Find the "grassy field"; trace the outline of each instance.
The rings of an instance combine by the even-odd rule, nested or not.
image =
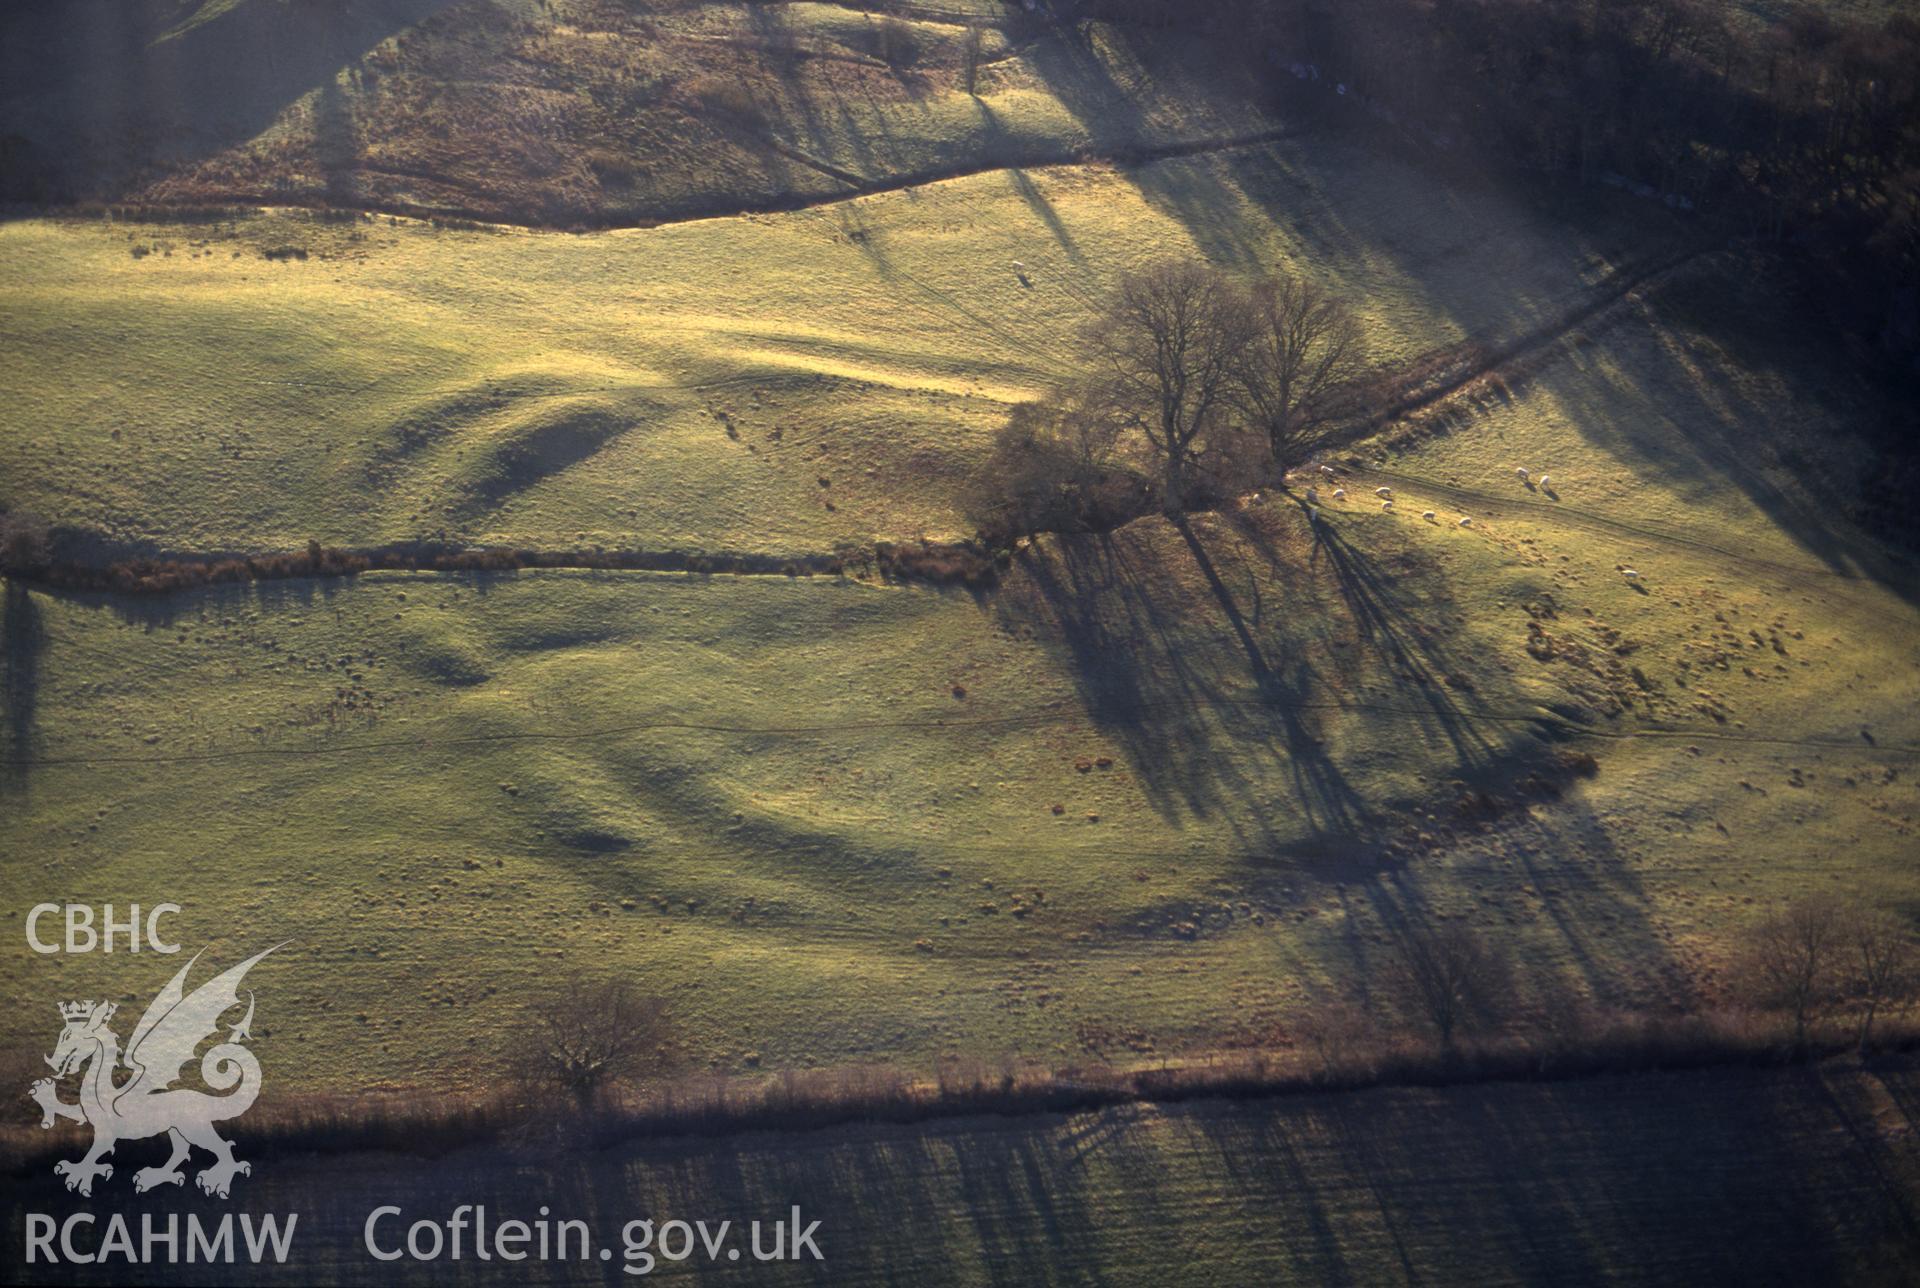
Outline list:
[[[287,1266],[179,1267],[181,1282],[419,1282],[601,1284],[616,1276],[607,1263],[574,1260],[506,1266],[466,1259],[427,1266],[373,1262],[360,1243],[367,1214],[383,1203],[403,1204],[402,1222],[382,1225],[381,1238],[416,1219],[443,1221],[460,1204],[485,1204],[490,1224],[550,1208],[554,1219],[580,1218],[621,1265],[621,1229],[630,1219],[731,1221],[734,1246],[747,1245],[747,1222],[783,1216],[798,1203],[826,1260],[794,1266],[695,1260],[653,1267],[676,1281],[991,1284],[1225,1282],[1243,1283],[1906,1282],[1913,1274],[1915,1076],[1909,1065],[1871,1070],[1745,1070],[1219,1104],[740,1137],[723,1142],[661,1141],[558,1160],[543,1152],[461,1151],[435,1160],[357,1155],[264,1158],[233,1205],[246,1213],[301,1213]],[[65,1215],[76,1203],[48,1176],[12,1186],[0,1245],[17,1267],[22,1210]],[[110,1283],[111,1267],[26,1268],[26,1282]],[[208,1205],[164,1192],[148,1196],[142,1210],[208,1213]]]
[[[1918,684],[1912,569],[1854,522],[1880,408],[1808,344],[1756,343],[1733,322],[1764,309],[1674,304],[1696,270],[1719,292],[1736,268],[1678,262],[1695,233],[1638,203],[1559,211],[1383,153],[1329,128],[1241,145],[1227,136],[1288,126],[1215,108],[1204,57],[1133,72],[1099,29],[1009,52],[977,101],[942,80],[833,115],[821,156],[862,183],[713,168],[733,208],[891,187],[802,209],[577,234],[276,210],[204,224],[22,217],[0,229],[0,505],[45,515],[73,553],[260,551],[417,540],[792,555],[966,532],[955,496],[1008,410],[1067,369],[1069,335],[1118,273],[1156,254],[1197,254],[1240,271],[1285,264],[1353,298],[1380,364],[1396,369],[1467,343],[1521,347],[1513,365],[1368,446],[1318,540],[1285,493],[1195,519],[1189,536],[1154,518],[1101,538],[1044,539],[980,597],[859,580],[573,572],[379,575],[123,599],[7,587],[1,915],[44,900],[182,902],[179,934],[223,958],[291,936],[260,1039],[284,1087],[482,1086],[498,1065],[487,1039],[560,969],[628,972],[671,998],[692,1064],[731,1070],[1009,1052],[1054,1063],[1287,1038],[1287,1019],[1320,995],[1374,979],[1396,927],[1454,917],[1498,933],[1541,996],[1564,985],[1615,1004],[1694,1001],[1748,919],[1809,888],[1911,910]],[[1213,137],[1215,149],[1148,161],[1003,169],[952,122],[985,104],[1060,155],[1110,145]],[[33,959],[14,935],[7,979],[55,971],[72,995],[154,989],[117,959]],[[508,38],[593,46],[592,24],[533,34],[505,18],[400,39],[420,59]],[[195,165],[299,156],[307,104],[268,114]],[[704,6],[660,18],[675,40],[733,48],[767,7]],[[813,42],[867,40],[864,17],[836,6],[781,6]],[[1121,121],[1041,65],[1089,47]],[[183,10],[157,44],[213,39],[254,4]],[[0,1019],[7,1043],[45,1042],[53,1027],[17,1008]],[[711,195],[679,189],[628,217],[709,208]],[[835,146],[879,137],[898,149],[863,169]],[[952,54],[953,24],[916,19],[934,60]],[[899,188],[879,176],[979,166],[981,172]],[[779,134],[804,120],[804,95],[767,107]],[[355,94],[401,93],[412,71],[358,81]],[[1519,465],[1554,476],[1551,493],[1517,483]],[[1373,486],[1400,489],[1399,514],[1378,512]],[[355,163],[345,196],[378,202]],[[1678,265],[1628,296],[1646,265]]]
[[[190,551],[275,549],[425,538],[788,553],[965,530],[953,497],[1011,401],[1035,395],[1069,367],[1071,333],[1118,272],[1151,256],[1198,252],[1239,265],[1292,263],[1361,300],[1382,363],[1407,362],[1434,346],[1533,328],[1663,245],[1659,234],[1571,233],[1485,194],[1449,192],[1410,206],[1419,173],[1346,144],[1327,141],[1235,149],[1120,171],[1098,166],[997,172],[802,212],[591,235],[456,232],[381,219],[338,226],[294,212],[199,228],[25,221],[0,226],[2,441],[16,463],[2,498],[118,544]]]
[[[1332,978],[1369,978],[1403,920],[1455,916],[1499,932],[1539,987],[1566,981],[1607,1001],[1685,1002],[1746,917],[1813,884],[1904,905],[1913,822],[1914,672],[1900,635],[1905,604],[1865,583],[1514,515],[1487,501],[1476,530],[1369,512],[1336,515],[1318,546],[1291,504],[1196,520],[1192,546],[1157,519],[1104,538],[1044,542],[986,599],[844,579],[611,573],[371,574],[349,583],[272,583],[136,601],[15,591],[8,601],[10,738],[32,761],[10,765],[5,915],[42,898],[183,902],[182,934],[224,956],[287,936],[301,943],[276,991],[300,1050],[288,1086],[484,1082],[493,1058],[482,1037],[561,967],[628,970],[674,998],[696,1063],[731,1069],[1008,1050],[1059,1061],[1175,1050],[1233,1034],[1267,1038]],[[1530,798],[1516,782],[1567,748],[1592,748],[1603,768],[1558,801]],[[129,987],[125,965],[94,957],[61,965],[66,991]],[[1507,807],[1492,820],[1459,805],[1461,782],[1491,790]],[[1630,558],[1656,588],[1643,594],[1611,570]],[[15,1014],[7,1038],[30,1042],[46,1026]]]

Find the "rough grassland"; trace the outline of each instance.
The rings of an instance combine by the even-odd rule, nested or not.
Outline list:
[[[179,933],[223,959],[284,936],[300,941],[271,996],[302,1059],[279,1059],[285,1086],[484,1085],[497,1063],[487,1041],[559,967],[629,971],[672,998],[693,1064],[732,1069],[1010,1051],[1053,1062],[1287,1038],[1288,1017],[1338,980],[1370,979],[1404,920],[1458,916],[1499,934],[1540,991],[1565,984],[1609,1002],[1688,1002],[1744,918],[1821,880],[1876,904],[1910,900],[1917,677],[1905,583],[1860,533],[1752,446],[1815,438],[1837,459],[1853,405],[1773,384],[1750,356],[1630,308],[1438,436],[1408,436],[1313,535],[1284,495],[1176,530],[1150,519],[1106,538],[1042,541],[986,599],[833,579],[554,573],[282,583],[128,602],[9,589],[4,915],[44,898],[184,903]],[[403,219],[329,223],[291,212],[202,227],[23,220],[3,227],[5,500],[116,547],[203,551],[432,539],[781,553],[964,530],[952,494],[1011,402],[1044,387],[1090,297],[1147,254],[1196,251],[1236,267],[1286,261],[1354,297],[1385,363],[1553,328],[1666,248],[1659,235],[1604,239],[1324,137],[1135,166],[983,174],[813,210],[590,235],[439,230]],[[58,966],[72,994],[159,986],[84,957]],[[41,1042],[50,1026],[24,1011],[0,1020],[7,1041]],[[1597,778],[1554,773],[1561,751],[1597,753]],[[1555,498],[1517,485],[1520,463],[1555,473]],[[1401,513],[1381,515],[1368,489],[1400,487]]]
[[[995,170],[802,210],[579,235],[282,211],[204,225],[22,218],[0,228],[0,504],[43,514],[83,548],[208,552],[415,540],[798,554],[964,529],[953,495],[1007,409],[1064,369],[1067,336],[1115,275],[1157,253],[1197,253],[1238,270],[1288,264],[1355,299],[1383,364],[1546,332],[1528,375],[1442,407],[1450,434],[1390,430],[1316,538],[1287,494],[1196,519],[1188,536],[1153,518],[1103,538],[1041,541],[983,598],[845,580],[572,573],[372,576],[120,600],[7,587],[0,912],[13,925],[38,900],[182,902],[178,934],[223,960],[286,936],[259,1037],[284,1088],[485,1085],[517,1009],[561,968],[627,972],[671,998],[692,1064],[733,1070],[1009,1051],[1052,1062],[1289,1037],[1289,1016],[1334,986],[1374,980],[1396,927],[1455,917],[1498,934],[1539,993],[1563,984],[1611,1003],[1691,1002],[1748,917],[1811,888],[1909,909],[1920,711],[1912,575],[1831,503],[1871,469],[1859,393],[1646,306],[1586,314],[1686,237],[1642,208],[1558,220],[1489,189],[1460,188],[1334,135],[1315,134],[1134,165]],[[8,980],[57,974],[72,996],[149,994],[168,962],[32,958],[12,932]],[[52,1010],[0,1014],[7,1043],[46,1042]],[[1519,486],[1516,465],[1554,474],[1552,496]],[[1380,483],[1403,492],[1394,517],[1369,499]]]
[[[200,227],[23,221],[0,226],[0,440],[15,466],[0,483],[0,500],[120,544],[190,551],[278,549],[439,537],[486,542],[796,553],[964,529],[953,494],[1013,400],[1034,395],[1068,366],[1071,333],[1117,273],[1154,255],[1199,253],[1241,267],[1287,263],[1335,284],[1361,304],[1383,363],[1403,364],[1435,346],[1526,331],[1576,305],[1620,270],[1653,255],[1658,238],[1574,234],[1488,195],[1426,190],[1418,172],[1342,143],[1319,141],[1230,150],[1120,171],[1099,167],[997,172],[802,212],[595,235],[454,232],[385,219],[340,226],[293,213]],[[263,258],[292,247],[309,258]]]
[[[1108,27],[1040,24],[985,0],[912,8],[891,20],[836,4],[610,3],[605,0],[388,0],[320,13],[251,0],[187,11],[164,0],[21,7],[5,16],[10,94],[0,100],[0,121],[14,138],[10,185],[22,194],[176,202],[273,201],[471,215],[531,224],[623,224],[784,206],[931,177],[1272,130],[1281,126],[1249,64],[1193,55],[1195,40],[1169,32],[1141,42]],[[967,83],[967,21],[983,20],[973,82]]]
[[[1403,919],[1458,916],[1499,933],[1541,988],[1559,980],[1609,1001],[1683,1001],[1754,907],[1825,882],[1877,903],[1909,897],[1916,703],[1900,603],[1871,586],[1660,556],[1643,595],[1610,571],[1644,548],[1590,532],[1337,514],[1317,547],[1297,509],[1271,504],[1194,524],[1197,550],[1155,519],[1103,539],[1043,543],[989,600],[841,580],[636,574],[370,575],[349,583],[272,583],[128,603],[17,592],[8,600],[10,736],[32,759],[9,767],[5,916],[38,899],[181,901],[180,933],[222,957],[290,935],[302,945],[275,990],[303,1056],[281,1075],[290,1086],[484,1082],[494,1058],[483,1039],[558,967],[628,970],[673,997],[695,1061],[732,1069],[1008,1049],[1057,1060],[1173,1049],[1235,1033],[1268,1041],[1328,977],[1368,978]],[[1515,780],[1551,761],[1547,737],[1599,752],[1603,771],[1556,801],[1529,796]],[[123,964],[66,959],[67,992],[133,988]],[[1458,802],[1463,781],[1507,803],[1491,820]],[[7,1039],[29,1043],[50,1026],[26,1011],[8,1019]],[[1537,624],[1556,641],[1550,659],[1535,656]]]
[[[826,1260],[793,1266],[696,1260],[655,1267],[676,1281],[868,1284],[1189,1283],[1900,1283],[1912,1280],[1917,1165],[1911,1118],[1918,1088],[1911,1068],[1893,1064],[1869,1072],[1736,1070],[1551,1084],[1377,1092],[1233,1105],[1217,1104],[743,1137],[721,1142],[662,1141],[566,1159],[467,1151],[436,1159],[348,1156],[262,1160],[230,1206],[249,1213],[301,1213],[288,1266],[179,1267],[179,1282],[379,1284],[428,1280],[425,1266],[374,1262],[360,1244],[367,1214],[381,1204],[403,1204],[406,1220],[443,1220],[461,1204],[485,1204],[489,1219],[582,1218],[620,1266],[622,1226],[633,1219],[731,1221],[733,1246],[748,1247],[747,1222],[780,1218],[798,1203]],[[474,1261],[469,1240],[463,1261],[435,1265],[432,1282],[592,1284],[627,1278],[599,1260],[512,1264]],[[82,1204],[45,1176],[12,1186],[0,1246],[16,1267],[22,1210],[62,1214]],[[141,1211],[208,1213],[208,1205],[163,1189],[141,1200]],[[61,1266],[39,1282],[112,1283],[113,1268]]]

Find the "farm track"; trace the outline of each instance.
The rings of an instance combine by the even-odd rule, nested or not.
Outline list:
[[[1090,165],[1132,166],[1263,145],[1302,136],[1303,128],[1287,126],[1247,133],[1108,148],[1094,145],[1038,151],[1023,156],[960,164],[874,178],[859,176],[763,139],[778,154],[848,186],[845,191],[809,195],[789,194],[758,200],[713,201],[634,222],[594,222],[563,227],[547,224],[521,223],[469,207],[382,203],[307,204],[236,193],[230,199],[236,206],[257,205],[264,209],[339,209],[424,220],[456,218],[502,230],[588,234],[649,229],[721,218],[803,211],[959,179],[1014,170]],[[418,176],[438,182],[438,176]]]
[[[1565,343],[1576,329],[1587,325],[1647,287],[1657,285],[1724,247],[1720,242],[1695,244],[1620,270],[1596,285],[1591,295],[1555,317],[1506,340],[1495,342],[1469,340],[1453,347],[1466,359],[1430,381],[1410,384],[1369,421],[1369,434],[1436,407],[1489,376],[1498,376]]]

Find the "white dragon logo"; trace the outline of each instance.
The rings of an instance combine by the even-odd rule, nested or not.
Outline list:
[[[204,1039],[217,1033],[221,1017],[240,1002],[238,987],[248,970],[283,944],[274,946],[186,993],[185,981],[199,954],[178,972],[147,1008],[133,1031],[123,1060],[134,1076],[117,1086],[113,1074],[122,1060],[117,1035],[106,1024],[118,1007],[106,1001],[60,1004],[64,1025],[52,1056],[45,1057],[55,1076],[33,1082],[28,1094],[43,1108],[43,1129],[64,1118],[93,1127],[93,1144],[83,1159],[55,1164],[68,1189],[90,1196],[94,1179],[110,1179],[113,1168],[102,1161],[118,1142],[168,1134],[173,1153],[163,1166],[142,1168],[133,1177],[136,1192],[185,1181],[181,1166],[195,1145],[215,1155],[215,1162],[198,1173],[195,1181],[207,1194],[227,1198],[234,1176],[251,1172],[250,1164],[235,1160],[231,1144],[215,1132],[213,1123],[238,1117],[255,1102],[261,1082],[260,1063],[245,1046],[254,1014],[253,995],[248,992],[246,1016],[200,1058],[201,1079],[222,1096],[174,1085]],[[78,1102],[65,1102],[56,1096],[58,1081],[90,1064],[80,1081]]]

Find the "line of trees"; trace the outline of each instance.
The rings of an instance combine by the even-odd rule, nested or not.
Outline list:
[[[1575,996],[1535,996],[1523,1010],[1521,971],[1502,944],[1456,919],[1403,925],[1372,985],[1386,1012],[1384,1026],[1350,1000],[1322,1001],[1291,1023],[1296,1039],[1327,1071],[1352,1067],[1358,1054],[1385,1041],[1417,1044],[1445,1063],[1517,1034],[1544,1072],[1549,1063],[1618,1046],[1631,1049],[1632,1017],[1603,1014]],[[1736,1010],[1701,1013],[1735,1029],[1701,1028],[1694,1040],[1749,1050],[1784,1039],[1788,1055],[1832,1049],[1839,1035],[1865,1054],[1873,1045],[1876,1024],[1903,1019],[1920,1001],[1920,948],[1907,921],[1886,911],[1824,895],[1804,897],[1749,925],[1731,954],[1726,978]],[[680,1034],[665,1001],[628,978],[567,975],[534,998],[504,1052],[521,1093],[548,1110],[595,1111],[612,1093],[660,1083],[674,1073]],[[1683,1057],[1688,1040],[1684,1024],[1661,1038]],[[1012,1091],[1013,1076],[1008,1072],[1001,1091]]]
[[[1081,334],[1081,372],[1045,401],[1016,408],[967,501],[970,513],[989,540],[1047,530],[1087,530],[1134,517],[1155,501],[1171,517],[1237,483],[1278,477],[1325,447],[1361,410],[1367,365],[1363,330],[1343,301],[1315,283],[1282,273],[1245,284],[1196,259],[1166,259],[1126,275]]]
[[[1794,1046],[1805,1046],[1811,1024],[1839,1009],[1851,1010],[1861,1048],[1868,1046],[1876,1020],[1912,1009],[1920,982],[1920,966],[1910,932],[1900,919],[1884,911],[1864,908],[1824,895],[1802,899],[1761,921],[1752,931],[1736,970],[1750,1001],[1779,1009],[1791,1019]]]

